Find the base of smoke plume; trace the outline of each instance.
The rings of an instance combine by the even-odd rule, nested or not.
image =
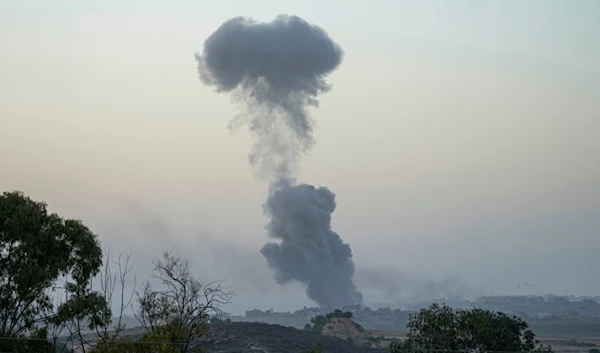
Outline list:
[[[406,272],[400,270],[394,267],[386,266],[362,266],[357,269],[354,278],[355,282],[359,288],[363,289],[363,293],[366,301],[371,302],[395,304],[419,302],[428,300],[433,301],[441,299],[450,299],[455,300],[472,299],[485,293],[472,287],[457,277],[446,277],[436,280],[426,275]]]
[[[306,292],[309,298],[324,307],[335,308],[362,303],[362,298],[353,281],[354,267],[350,246],[342,241],[340,236],[331,229],[331,215],[336,208],[335,195],[326,187],[316,187],[306,184],[294,185],[290,179],[283,179],[270,186],[271,192],[263,208],[270,219],[267,229],[270,238],[279,241],[266,243],[261,250],[262,255],[266,258],[268,266],[274,271],[274,279],[281,285],[295,280],[306,285]]]

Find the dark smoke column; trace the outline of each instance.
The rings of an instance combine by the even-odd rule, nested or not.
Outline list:
[[[354,266],[350,246],[344,243],[339,235],[330,229],[331,213],[336,209],[335,196],[327,187],[316,188],[310,185],[303,184],[292,187],[282,188],[274,192],[269,198],[265,208],[271,219],[267,228],[271,237],[280,240],[280,244],[266,243],[260,251],[266,257],[269,267],[274,270],[277,283],[283,284],[293,280],[300,281],[307,284],[306,294],[321,306],[329,308],[340,308],[346,305],[360,303],[361,298],[353,282]]]
[[[260,23],[239,16],[224,23],[205,41],[203,55],[196,55],[200,78],[207,85],[215,87],[218,92],[228,92],[243,111],[231,122],[230,127],[247,124],[254,138],[254,145],[249,157],[250,162],[257,167],[261,176],[271,181],[270,194],[264,209],[270,219],[268,227],[269,236],[280,243],[267,243],[261,250],[270,268],[274,270],[276,282],[282,284],[292,281],[299,281],[307,285],[307,295],[321,306],[334,308],[361,303],[361,296],[353,282],[354,267],[350,248],[330,226],[331,214],[335,209],[335,195],[325,187],[317,188],[305,184],[295,185],[295,172],[298,160],[313,144],[313,122],[305,109],[309,106],[318,106],[317,96],[332,89],[323,79],[338,67],[342,58],[342,50],[323,30],[295,16],[280,16],[270,23]]]

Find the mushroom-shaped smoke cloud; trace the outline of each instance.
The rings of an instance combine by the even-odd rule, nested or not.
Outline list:
[[[273,182],[264,210],[271,219],[267,228],[270,237],[282,243],[268,243],[260,250],[273,270],[277,282],[299,281],[306,284],[308,296],[319,304],[330,308],[359,303],[361,297],[353,282],[354,267],[350,248],[330,226],[331,213],[335,210],[335,196],[326,188],[318,188],[308,185],[293,185],[297,159],[313,145],[313,122],[307,111],[308,106],[318,106],[317,96],[332,89],[323,79],[338,67],[342,59],[342,50],[323,29],[308,23],[299,17],[282,15],[268,23],[261,23],[242,17],[236,17],[225,22],[205,41],[203,55],[196,55],[201,80],[221,93],[232,93],[232,99],[241,106],[242,112],[231,121],[231,127],[247,124],[254,137],[254,145],[249,157],[251,163],[258,167],[263,177],[268,177]]]
[[[342,50],[321,28],[311,25],[299,17],[282,15],[269,23],[259,23],[243,17],[236,17],[225,22],[205,41],[203,56],[196,55],[200,77],[204,83],[215,87],[218,92],[233,92],[232,98],[241,104],[244,111],[234,119],[233,124],[247,124],[255,137],[255,145],[249,159],[254,164],[259,164],[263,173],[270,177],[292,177],[297,157],[313,145],[313,123],[306,110],[307,106],[318,106],[317,94],[329,91],[331,87],[325,82],[324,77],[336,69],[341,62]]]

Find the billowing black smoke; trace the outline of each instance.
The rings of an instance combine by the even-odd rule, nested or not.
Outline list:
[[[260,251],[266,257],[269,267],[274,270],[277,283],[282,284],[294,280],[300,281],[307,284],[306,292],[310,298],[322,306],[330,308],[339,308],[343,306],[360,302],[361,298],[352,279],[354,268],[350,246],[344,243],[339,235],[330,229],[331,215],[336,206],[334,193],[324,187],[316,188],[311,185],[301,184],[295,186],[283,187],[272,193],[265,206],[266,212],[272,218],[267,228],[271,237],[281,241],[281,243],[266,243]]]
[[[271,179],[270,195],[265,205],[265,211],[270,218],[267,228],[270,237],[280,243],[267,243],[261,250],[270,268],[274,270],[276,281],[281,284],[297,280],[307,285],[307,295],[321,306],[333,308],[360,303],[361,297],[353,282],[354,267],[350,248],[330,226],[331,215],[336,206],[334,194],[326,188],[317,188],[304,184],[296,185],[294,175],[299,157],[313,145],[313,122],[306,110],[309,106],[318,106],[317,96],[332,89],[323,79],[338,67],[342,59],[342,50],[321,28],[311,25],[297,16],[281,16],[269,23],[259,23],[243,17],[236,17],[224,23],[205,41],[203,55],[196,55],[200,77],[205,84],[215,87],[218,92],[231,92],[233,101],[240,104],[242,111],[232,122],[231,127],[247,124],[254,137],[254,145],[249,157],[251,164],[258,166],[262,177]]]
[[[196,55],[200,77],[204,83],[216,87],[218,92],[233,92],[233,99],[240,103],[245,111],[234,119],[233,124],[246,123],[256,138],[253,151],[250,155],[251,162],[259,165],[268,177],[292,177],[297,158],[313,144],[313,123],[306,111],[307,106],[318,106],[317,95],[331,89],[323,79],[341,63],[342,51],[321,28],[312,26],[298,17],[281,16],[269,23],[258,23],[242,17],[234,18],[226,22],[205,41],[203,56]]]

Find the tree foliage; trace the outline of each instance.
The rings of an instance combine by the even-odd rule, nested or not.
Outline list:
[[[0,336],[16,338],[23,337],[43,337],[47,335],[46,324],[57,324],[76,318],[87,318],[88,326],[93,327],[105,320],[106,302],[100,294],[89,290],[88,284],[92,277],[97,274],[102,263],[102,252],[97,237],[81,221],[62,218],[56,214],[48,212],[46,203],[34,201],[20,192],[5,192],[0,197]],[[53,304],[50,294],[60,277],[65,280],[64,287],[68,299],[57,308]]]
[[[130,307],[134,292],[125,295],[126,278],[132,268],[129,264],[130,254],[123,262],[120,253],[117,261],[107,252],[104,271],[100,272],[103,262],[103,253],[96,235],[80,221],[61,217],[47,211],[46,203],[34,201],[20,192],[6,192],[0,195],[0,338],[0,351],[21,352],[53,352],[58,345],[57,336],[66,328],[71,333],[69,342],[60,339],[61,344],[74,343],[78,339],[77,350],[84,352],[88,350],[105,353],[154,351],[164,353],[188,351],[193,341],[205,332],[210,316],[219,317],[222,313],[219,305],[230,303],[233,293],[223,288],[223,280],[204,284],[192,276],[187,262],[165,252],[163,261],[155,261],[154,274],[159,290],[147,282],[137,297],[138,310],[135,315],[147,332],[136,341],[120,337],[120,333],[124,328],[121,318],[125,309]],[[121,287],[120,308],[116,322],[111,307],[115,307],[113,296],[116,285]],[[61,290],[60,302],[53,303],[52,296],[57,289]],[[99,274],[100,288],[95,290],[92,280]],[[55,345],[50,342],[48,334],[51,328]],[[113,272],[109,264],[118,265],[118,272]]]
[[[157,350],[162,353],[179,352],[186,352],[193,341],[205,332],[210,316],[220,316],[222,312],[220,306],[231,302],[233,293],[223,287],[223,281],[216,281],[204,284],[191,275],[188,262],[165,252],[162,261],[158,260],[154,262],[153,278],[158,282],[160,289],[156,289],[148,282],[144,283],[142,293],[138,293],[138,309],[136,317],[147,332],[142,341],[150,343],[154,342]]]
[[[340,318],[345,318],[350,319],[353,317],[353,313],[348,311],[349,312],[344,312],[338,309],[334,310],[334,311],[327,314],[326,313],[326,317],[327,319]]]
[[[308,331],[317,332],[321,332],[322,330],[329,321],[328,321],[327,317],[322,315],[318,315],[318,316],[311,318],[310,322],[311,321],[312,325],[308,324],[306,324],[304,329]]]
[[[102,318],[94,326],[94,333],[83,331],[81,317],[75,317],[59,326],[60,333],[65,327],[70,333],[69,343],[77,346],[78,350],[82,352],[93,351],[99,353],[113,353],[131,351],[131,341],[122,339],[121,334],[125,327],[123,317],[125,310],[131,307],[135,292],[136,278],[134,273],[131,292],[126,290],[133,265],[130,265],[131,253],[124,255],[118,252],[118,256],[112,256],[110,250],[106,250],[104,265],[96,278],[99,283],[99,291],[94,291],[92,282],[90,282],[85,292],[96,293],[108,304],[97,308],[95,315]],[[119,286],[119,296],[115,298],[115,290]],[[117,308],[116,313],[110,308]],[[116,270],[112,268],[116,265]]]
[[[321,332],[327,323],[329,323],[332,319],[337,318],[343,318],[350,319],[354,316],[352,312],[344,312],[338,309],[335,310],[325,315],[325,316],[321,315],[311,318],[312,325],[308,323],[305,325],[304,330],[308,331],[317,332]],[[357,325],[357,329],[362,330],[361,326]]]
[[[398,352],[406,350],[417,351],[438,351],[505,352],[551,352],[551,349],[540,344],[532,331],[528,329],[527,323],[516,316],[510,317],[503,313],[480,309],[460,310],[455,310],[445,305],[432,304],[428,309],[422,309],[418,313],[412,314],[407,325],[408,331],[407,338],[403,344],[397,344],[390,347],[390,352]]]

